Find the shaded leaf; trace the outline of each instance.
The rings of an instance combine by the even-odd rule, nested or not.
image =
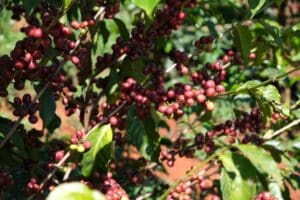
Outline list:
[[[135,146],[136,146],[139,151],[146,159],[154,161],[157,161],[159,154],[159,136],[156,130],[155,129],[155,122],[152,118],[148,118],[144,120],[142,120],[137,117],[135,108],[132,106],[129,111],[127,115],[127,127],[126,129],[127,133],[126,138],[129,143],[134,145]]]
[[[102,170],[102,171],[106,169],[108,163],[111,158],[112,150],[112,141],[113,135],[112,130],[110,125],[104,125],[102,126],[98,126],[92,129],[86,138],[87,141],[91,142],[91,149],[87,151],[87,152],[83,154],[83,158],[81,163],[82,165],[82,172],[84,176],[89,177],[92,172],[94,168],[98,169]]]
[[[251,49],[251,44],[252,36],[248,26],[242,25],[236,25],[233,30],[234,38],[234,44],[237,49],[241,52],[243,59],[246,63],[248,63],[250,51]]]
[[[39,113],[41,118],[43,121],[45,127],[49,127],[48,126],[52,121],[55,116],[56,105],[54,96],[51,90],[49,89],[47,89],[42,95],[39,99],[40,107]],[[41,88],[40,86],[36,86],[37,93],[38,92],[39,92]]]
[[[121,37],[126,40],[129,40],[130,35],[125,24],[121,19],[115,18],[113,19],[117,26],[118,26]]]
[[[43,1],[41,0],[33,0],[35,1],[29,0],[22,0],[24,8],[27,14],[31,13],[32,10],[39,5],[41,5],[39,4]]]

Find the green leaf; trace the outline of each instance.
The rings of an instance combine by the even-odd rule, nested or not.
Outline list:
[[[47,128],[49,132],[49,133],[53,133],[55,130],[55,129],[59,128],[61,124],[61,120],[59,116],[55,114],[55,115],[52,120],[48,125]]]
[[[141,59],[134,61],[133,61],[129,59],[125,59],[125,60],[122,65],[121,70],[121,81],[122,79],[122,78],[131,77],[138,81],[140,83],[142,83],[146,78],[145,74],[143,73],[143,69],[145,65],[143,60]]]
[[[45,127],[48,127],[52,121],[55,116],[56,106],[54,95],[50,89],[47,89],[42,95],[39,99],[40,107],[40,111],[39,111],[41,119],[42,119]],[[36,86],[36,91],[39,92],[41,88],[40,86]]]
[[[264,5],[266,1],[264,0],[248,0],[249,6],[250,6],[251,14],[251,19],[257,14],[260,12]]]
[[[82,165],[82,172],[84,176],[88,177],[92,173],[93,169],[105,170],[107,167],[107,165],[111,158],[112,150],[112,141],[113,135],[112,130],[110,125],[104,125],[102,126],[97,126],[90,131],[86,139],[87,141],[91,142],[91,149],[87,151],[87,152],[83,154],[83,158],[81,163]]]
[[[249,161],[249,160],[238,154],[229,151],[219,157],[222,162],[224,167],[221,173],[221,188],[222,196],[224,200],[238,200],[236,199],[250,200],[254,199],[256,191],[257,174],[255,169]]]
[[[73,1],[71,0],[63,0],[63,8],[64,12],[68,10],[70,7]]]
[[[121,19],[115,18],[113,19],[117,26],[118,26],[121,37],[126,40],[129,40],[130,35],[125,24]]]
[[[127,133],[126,138],[129,143],[134,145],[135,146],[136,146],[139,151],[146,159],[154,161],[157,161],[159,154],[159,136],[156,130],[155,129],[155,122],[152,118],[148,118],[144,120],[142,120],[137,117],[135,108],[132,106],[129,111],[127,115],[127,127],[126,129]]]
[[[223,123],[227,120],[234,119],[235,117],[234,108],[233,104],[229,101],[221,99],[219,99],[215,101],[215,107],[219,109],[214,109],[212,113],[212,116],[214,120],[214,122],[219,123]]]
[[[263,26],[268,33],[273,37],[275,41],[278,45],[283,51],[288,51],[288,49],[285,45],[282,39],[282,37],[281,33],[278,28],[272,25],[264,20],[261,20],[259,21],[262,26],[263,24]]]
[[[247,63],[248,63],[250,51],[251,49],[251,44],[252,36],[248,26],[242,25],[239,24],[239,25],[234,26],[233,32],[234,36],[234,46],[240,51],[244,61]]]
[[[137,6],[144,10],[149,18],[152,19],[153,17],[153,12],[156,6],[159,2],[161,0],[132,0],[133,3]]]
[[[50,193],[46,199],[47,200],[95,200],[105,200],[105,196],[99,192],[100,191],[90,189],[89,187],[82,183],[78,182],[72,182],[70,183],[64,183],[58,186]]]
[[[27,14],[31,13],[32,10],[39,5],[42,1],[43,0],[33,0],[35,1],[29,0],[22,0],[24,8]]]
[[[280,170],[277,165],[270,153],[265,150],[265,149],[258,147],[254,145],[246,144],[248,145],[237,145],[236,147],[242,152],[245,157],[247,157],[260,173],[269,175],[268,176],[268,178],[273,178],[281,188],[283,185],[282,178],[280,172]]]

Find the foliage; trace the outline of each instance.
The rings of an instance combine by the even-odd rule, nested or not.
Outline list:
[[[227,200],[254,199],[259,200],[292,199],[299,188],[300,130],[299,88],[300,40],[299,1],[265,0],[240,1],[236,0],[95,0],[87,1],[65,0],[36,1],[22,0],[5,0],[0,3],[0,98],[1,102],[0,131],[0,199],[144,199],[223,199]],[[156,174],[167,172],[170,167],[176,167],[179,157],[202,160],[180,180],[174,183],[170,183]],[[170,124],[175,124],[175,134]]]

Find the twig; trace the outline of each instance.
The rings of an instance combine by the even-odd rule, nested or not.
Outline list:
[[[293,121],[280,129],[276,131],[271,135],[269,136],[267,136],[263,139],[267,140],[271,139],[279,135],[285,131],[291,128],[292,127],[296,126],[296,125],[300,124],[300,118],[298,119]]]
[[[181,183],[187,180],[191,177],[198,171],[208,163],[215,159],[217,157],[221,154],[225,152],[226,150],[230,148],[230,146],[227,146],[223,148],[216,152],[212,155],[209,157],[204,161],[200,163],[194,168],[186,174],[183,178],[179,180],[172,186],[167,190],[160,196],[159,200],[164,200],[169,193]]]
[[[219,95],[215,95],[217,96],[215,97],[228,95],[235,94],[243,92],[247,92],[254,89],[264,86],[273,82],[275,82],[284,77],[285,77],[290,74],[296,71],[300,70],[300,67],[298,67],[294,69],[282,74],[271,79],[269,79],[261,83],[249,88],[248,87],[242,88],[235,90],[230,91],[218,94]]]

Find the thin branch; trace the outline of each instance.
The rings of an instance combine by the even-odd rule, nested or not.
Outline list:
[[[276,82],[280,79],[285,77],[290,74],[296,71],[300,70],[300,67],[298,67],[294,69],[282,74],[275,77],[267,80],[261,83],[249,88],[248,87],[230,91],[222,93],[221,93],[215,96],[223,96],[228,95],[235,94],[243,92],[247,92],[254,89],[264,86],[271,83]]]
[[[273,135],[267,136],[263,139],[267,140],[271,139],[275,137],[276,137],[287,130],[293,127],[298,125],[299,123],[300,125],[300,118],[298,119],[293,121],[285,126],[278,130],[273,133],[271,134]]]
[[[216,152],[212,155],[209,157],[204,161],[200,163],[194,168],[186,174],[183,178],[179,180],[172,186],[167,190],[160,196],[159,200],[164,200],[171,191],[175,188],[181,183],[187,180],[191,177],[198,171],[208,163],[215,159],[217,157],[221,154],[225,152],[226,150],[230,148],[230,146],[227,146],[223,148]]]

